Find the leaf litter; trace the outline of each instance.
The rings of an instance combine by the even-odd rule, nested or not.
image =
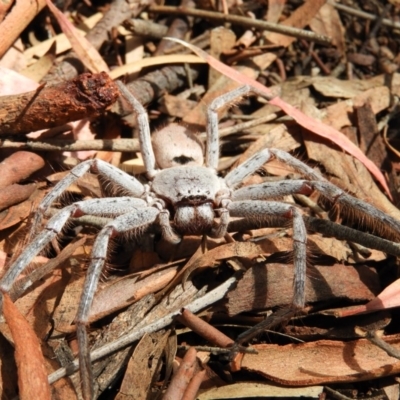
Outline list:
[[[397,259],[378,250],[311,233],[307,289],[307,313],[261,335],[250,343],[259,354],[243,354],[238,371],[230,372],[222,351],[199,349],[210,344],[208,336],[180,328],[181,319],[171,320],[206,291],[216,287],[237,271],[238,283],[223,300],[207,307],[200,315],[206,331],[216,327],[233,339],[268,314],[289,305],[292,297],[291,228],[278,225],[278,229],[262,227],[232,233],[228,241],[187,237],[176,249],[160,241],[157,232],[149,230],[140,237],[118,239],[113,244],[109,264],[91,312],[90,337],[94,352],[131,333],[136,344],[94,363],[96,394],[121,399],[157,398],[162,392],[165,398],[235,398],[269,396],[318,396],[324,389],[326,398],[332,396],[331,388],[318,385],[335,384],[335,390],[346,392],[348,382],[360,399],[365,391],[390,398],[398,384],[395,379],[383,381],[381,377],[399,374],[399,361],[354,332],[358,325],[369,331],[386,330],[385,341],[396,350],[400,334],[395,319],[400,295],[396,273]],[[246,99],[221,114],[222,125],[268,116],[272,119],[238,133],[222,135],[221,173],[265,147],[279,147],[300,157],[329,176],[331,182],[399,219],[396,162],[385,143],[396,149],[396,103],[400,75],[395,72],[397,39],[386,25],[379,26],[378,20],[364,27],[361,20],[349,18],[347,12],[329,2],[306,1],[299,8],[294,1],[268,1],[268,7],[257,5],[255,18],[247,4],[224,3],[228,17],[242,7],[250,23],[261,16],[287,27],[308,28],[321,38],[330,37],[330,45],[291,36],[232,25],[214,27],[204,16],[202,30],[195,19],[185,27],[200,37],[187,45],[197,56],[183,52],[173,43],[171,54],[156,54],[157,41],[151,33],[131,32],[121,25],[128,12],[116,1],[101,11],[116,23],[98,22],[97,28],[109,33],[114,25],[118,30],[105,48],[82,39],[75,27],[88,20],[85,30],[92,29],[101,16],[96,6],[86,4],[75,11],[73,2],[62,12],[54,10],[61,27],[66,26],[72,42],[57,42],[57,50],[51,50],[49,41],[32,40],[35,29],[42,29],[40,18],[32,26],[4,34],[12,44],[23,29],[31,35],[29,41],[22,35],[23,59],[0,45],[1,91],[2,97],[38,89],[22,75],[28,65],[38,64],[37,82],[43,77],[48,82],[57,81],[57,75],[42,61],[53,51],[50,61],[72,48],[89,71],[110,71],[111,76],[143,77],[166,91],[163,106],[161,92],[150,94],[149,114],[155,130],[173,121],[176,116],[199,132],[204,131],[206,106],[212,99],[242,83],[253,84],[270,99],[265,103],[261,97]],[[31,328],[25,352],[40,368],[21,361],[18,335],[9,320],[21,320],[14,309],[0,328],[2,335],[16,346],[19,397],[23,398],[29,377],[37,367],[49,374],[69,365],[76,355],[75,315],[83,283],[87,261],[96,232],[106,219],[73,223],[49,252],[48,266],[30,267],[11,292]],[[76,158],[97,157],[122,167],[131,157],[140,165],[137,154],[97,151],[77,154],[24,152],[3,148],[1,169],[16,157],[21,158],[0,174],[7,197],[0,197],[4,207],[0,214],[1,250],[10,257],[27,243],[30,217],[59,172],[77,162]],[[85,127],[92,133],[68,126],[49,129],[35,141],[89,142],[93,138],[111,140],[129,137],[130,131],[119,122],[121,115],[129,123],[127,112],[113,106],[114,112],[93,117]],[[93,181],[89,175],[80,179],[58,202],[57,208],[73,201],[106,195],[111,188],[106,183]],[[329,211],[316,193],[308,200],[289,195],[285,201],[301,205],[309,213],[356,226],[358,215],[345,217]],[[296,172],[273,161],[243,184],[296,176]],[[79,377],[75,374],[52,385],[53,398],[81,398]],[[380,5],[367,1],[352,4],[373,16],[397,5]],[[2,379],[2,391],[11,397],[17,394],[17,383]],[[155,80],[149,66],[172,74],[167,83]],[[139,4],[131,12],[134,19],[143,20],[146,4]],[[184,71],[171,63],[185,63],[189,78],[182,81],[174,71]],[[182,35],[171,25],[166,35],[183,44]],[[209,63],[208,78],[195,78],[205,62]],[[155,5],[151,17],[157,25],[165,29],[166,19],[158,19]],[[363,143],[370,129],[377,132],[373,144]],[[3,352],[1,365],[14,365],[10,354]],[[54,39],[62,35],[55,22],[49,22]],[[12,125],[8,108],[0,118]],[[33,284],[24,296],[18,295],[30,280]],[[154,324],[156,331],[140,335],[143,329]],[[192,80],[189,97],[179,96],[187,87]],[[76,77],[71,69],[62,80]],[[32,131],[48,128],[38,122]],[[218,16],[224,10],[209,8]],[[119,390],[116,376],[123,376]],[[284,386],[277,389],[268,380]],[[44,385],[35,393],[45,393]],[[139,100],[145,90],[136,92]],[[219,50],[218,39],[224,39]],[[17,172],[23,166],[28,172]]]

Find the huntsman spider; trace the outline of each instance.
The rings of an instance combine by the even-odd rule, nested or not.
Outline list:
[[[107,256],[110,239],[125,232],[142,230],[152,224],[157,224],[164,239],[174,244],[178,243],[184,235],[204,235],[220,238],[226,235],[230,216],[259,221],[272,216],[284,217],[291,221],[293,226],[294,282],[292,305],[297,309],[305,306],[307,233],[300,209],[292,204],[270,200],[293,194],[308,194],[317,189],[323,197],[335,203],[357,211],[400,234],[400,223],[371,205],[348,194],[328,181],[313,169],[284,151],[276,149],[264,149],[231,171],[224,177],[219,177],[216,171],[219,158],[218,109],[229,104],[233,101],[254,91],[251,87],[243,86],[217,97],[209,106],[207,112],[207,135],[205,161],[202,155],[189,154],[176,145],[176,154],[167,155],[166,165],[156,159],[152,145],[147,113],[144,108],[123,85],[119,84],[120,91],[131,104],[136,114],[140,146],[148,182],[144,185],[137,179],[109,164],[97,159],[85,161],[72,169],[45,197],[39,206],[33,224],[34,232],[40,225],[40,221],[51,205],[74,182],[88,172],[95,173],[123,189],[125,196],[92,199],[76,202],[62,209],[49,219],[43,230],[35,236],[8,270],[0,282],[1,292],[8,292],[20,274],[29,264],[62,230],[70,218],[83,215],[106,216],[114,218],[100,230],[95,240],[75,322],[78,342],[81,379],[84,399],[93,398],[92,373],[87,331],[89,312]],[[243,180],[258,170],[272,159],[276,159],[293,168],[303,175],[304,179],[264,183],[242,187]]]

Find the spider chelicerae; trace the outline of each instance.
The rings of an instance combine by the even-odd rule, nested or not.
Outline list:
[[[88,172],[93,172],[124,190],[125,196],[93,199],[76,202],[62,209],[49,220],[41,232],[36,235],[10,267],[0,282],[0,290],[8,293],[17,278],[37,254],[41,252],[61,231],[70,218],[86,215],[113,217],[112,221],[106,224],[98,234],[93,246],[88,270],[76,318],[76,325],[83,393],[86,399],[91,399],[93,394],[90,353],[86,328],[91,306],[107,257],[110,238],[123,233],[142,229],[152,224],[157,224],[164,238],[171,243],[179,243],[182,237],[189,234],[222,237],[226,236],[230,217],[238,217],[258,221],[274,216],[288,218],[293,224],[293,250],[295,270],[292,305],[297,309],[305,306],[307,235],[301,211],[296,205],[270,200],[293,194],[309,194],[315,190],[334,203],[356,210],[378,224],[382,224],[400,234],[400,222],[369,204],[353,197],[329,182],[321,175],[305,164],[286,152],[276,149],[264,149],[231,171],[223,178],[219,177],[216,171],[219,158],[218,109],[255,90],[250,87],[242,86],[218,97],[209,106],[207,112],[207,138],[205,160],[197,151],[193,152],[177,144],[171,154],[163,152],[164,161],[160,162],[160,155],[155,157],[152,145],[147,113],[143,107],[122,83],[117,84],[124,97],[129,100],[136,114],[140,146],[148,182],[144,184],[134,177],[105,162],[95,159],[85,161],[75,167],[45,196],[36,213],[33,224],[33,233],[40,225],[41,219],[54,201],[75,181]],[[304,179],[264,183],[242,187],[243,180],[258,170],[271,159],[276,159],[300,172]]]

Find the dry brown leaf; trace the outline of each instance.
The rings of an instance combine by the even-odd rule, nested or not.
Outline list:
[[[335,178],[330,181],[355,196],[371,204],[395,218],[400,219],[400,212],[387,198],[378,187],[365,167],[357,160],[330,147],[323,141],[317,139],[304,132],[304,141],[307,151],[308,157],[320,163],[329,174]]]
[[[192,100],[179,98],[181,97],[165,94],[161,100],[161,110],[167,114],[174,117],[183,118],[189,113],[197,106],[198,102]]]
[[[78,277],[76,276],[72,276],[68,284],[62,294],[61,300],[58,303],[53,315],[54,325],[54,330],[65,333],[75,329],[75,328],[71,326],[76,316],[77,311],[85,277],[84,275]]]
[[[220,26],[212,29],[210,36],[210,54],[217,59],[220,59],[222,54],[232,49],[236,41],[236,37],[235,33],[231,30],[223,26]],[[209,71],[208,83],[209,87],[212,87],[220,77],[221,75],[219,72],[211,68]]]
[[[281,22],[282,25],[287,26],[298,28],[303,28],[309,24],[319,10],[326,2],[326,0],[306,0],[303,4],[290,14],[288,18]],[[296,40],[296,38],[289,36],[273,32],[268,32],[266,36],[269,42],[282,46],[287,47]]]
[[[17,183],[25,179],[35,172],[42,168],[45,164],[44,159],[40,156],[32,152],[24,151],[17,151],[2,161],[0,165],[0,188],[4,188],[12,184]]]
[[[251,132],[261,136],[253,143],[249,147],[243,154],[241,154],[235,165],[240,165],[254,154],[266,148],[278,148],[285,151],[292,151],[301,146],[300,139],[300,130],[292,128],[290,134],[288,131],[286,126],[282,124],[264,124],[251,129]],[[299,135],[297,135],[293,132],[297,131]],[[296,136],[298,136],[300,140],[296,140]],[[269,163],[265,165],[271,164]]]
[[[320,8],[314,18],[310,22],[310,27],[314,32],[331,38],[332,43],[336,48],[339,54],[344,54],[346,51],[346,46],[344,34],[346,29],[344,28],[340,18],[339,13],[332,4],[326,3]]]
[[[10,329],[15,345],[15,355],[18,371],[18,375],[19,397],[23,400],[35,400],[39,398],[44,400],[48,399],[51,400],[51,392],[47,377],[47,372],[45,366],[45,362],[40,348],[40,344],[37,337],[31,327],[10,299],[8,295],[3,293],[3,311],[4,317]]]
[[[46,75],[54,64],[56,59],[56,43],[54,42],[43,56],[33,64],[26,68],[21,71],[21,74],[30,79],[34,81],[39,83]]]
[[[79,57],[80,61],[93,73],[108,72],[109,70],[108,66],[95,48],[86,38],[81,36],[76,28],[58,8],[54,6],[51,0],[46,0],[47,5],[57,20],[61,28],[71,43],[71,46]]]
[[[179,280],[182,275],[182,281],[185,282],[193,271],[200,268],[213,267],[219,264],[219,262],[225,259],[229,259],[238,257],[242,258],[251,259],[260,255],[269,255],[275,252],[287,250],[287,247],[283,248],[288,242],[283,238],[279,238],[273,241],[267,240],[258,243],[248,242],[234,242],[225,244],[211,250],[200,256],[197,254],[193,256],[179,273],[178,278]]]
[[[324,123],[336,129],[340,129],[346,126],[352,126],[353,124],[350,118],[354,111],[354,107],[361,106],[367,102],[371,104],[372,111],[376,114],[388,108],[391,103],[391,94],[389,89],[384,86],[369,89],[350,100],[343,101],[330,106],[320,112],[324,115],[323,120]]]
[[[7,187],[0,189],[0,210],[3,210],[12,206],[28,199],[36,189],[36,184],[30,184],[24,185],[16,184],[12,184]]]
[[[365,92],[365,91],[379,87],[385,86],[383,79],[377,79],[380,77],[375,77],[371,79],[361,80],[353,79],[355,80],[342,80],[332,77],[322,77],[318,76],[316,77],[304,77],[304,80],[309,82],[317,92],[326,97],[337,98],[345,98],[343,99],[353,98]]]
[[[143,336],[136,347],[130,359],[118,394],[115,400],[147,400],[150,392],[151,385],[155,380],[161,366],[160,359],[167,343],[170,332],[161,331],[153,334]]]
[[[117,68],[112,70],[109,75],[112,79],[116,79],[126,74],[130,74],[140,72],[143,68],[153,66],[169,64],[183,63],[187,63],[202,64],[206,62],[200,58],[200,57],[188,54],[176,54],[172,55],[164,55],[146,58],[139,60],[133,62],[128,64],[125,64]]]
[[[136,277],[131,278],[127,277],[111,283],[96,293],[90,312],[89,321],[92,322],[123,308],[142,298],[148,294],[156,292],[168,285],[177,273],[177,267],[171,267],[164,270],[154,273],[147,277],[137,282],[133,283],[132,280],[136,280]]]
[[[268,7],[266,20],[270,22],[272,22],[277,23],[279,20],[281,16],[285,6],[286,2],[286,0],[268,0]]]
[[[56,43],[57,55],[67,51],[71,49],[71,44],[64,33],[61,33],[49,39],[40,42],[33,46],[28,48],[24,51],[24,55],[28,62],[29,63],[36,62],[37,58],[43,57],[48,51],[53,44]],[[80,17],[83,18],[83,22],[78,25],[79,34],[83,37],[89,29],[93,28],[99,20],[103,17],[103,13],[97,13],[85,19],[82,14]]]
[[[32,290],[30,291],[24,296],[18,299],[15,304],[21,314],[26,318],[30,325],[34,327],[36,335],[40,338],[44,338],[51,328],[51,311],[57,300],[58,294],[64,290],[66,283],[62,278],[60,271],[56,270],[51,274]],[[5,337],[12,341],[9,331],[6,324],[0,324],[0,330]]]
[[[11,207],[5,210],[0,212],[0,230],[4,230],[13,226],[21,222],[27,218],[31,214],[32,210],[37,203],[36,198],[42,197],[41,191],[36,190],[31,197],[27,200],[21,203]]]
[[[257,355],[245,354],[242,361],[242,368],[257,373],[274,382],[289,386],[298,386],[317,385],[325,383],[354,382],[368,380],[385,376],[398,374],[400,370],[400,361],[390,356],[384,351],[365,339],[346,342],[323,340],[309,343],[293,344],[283,346],[262,344],[252,346],[258,351]],[[400,349],[400,339],[398,335],[384,337],[384,340],[396,349]]]
[[[320,399],[320,396],[323,391],[323,386],[315,386],[304,388],[287,388],[269,383],[259,382],[240,382],[219,387],[204,391],[197,396],[197,400],[234,399],[240,399],[247,398],[245,399],[276,398],[297,398],[297,397],[313,399]]]
[[[299,28],[303,28],[308,25],[319,9],[327,0],[308,0],[301,6],[296,9],[287,19],[282,22],[283,25]],[[277,55],[274,53],[264,53],[260,55],[253,57],[252,62],[254,62],[261,71],[265,70],[277,59]],[[265,36],[269,42],[286,47],[293,43],[296,39],[292,37],[271,32],[267,32]]]

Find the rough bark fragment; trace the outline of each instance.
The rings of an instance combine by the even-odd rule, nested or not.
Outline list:
[[[62,125],[68,122],[88,117],[99,115],[115,102],[119,95],[118,88],[106,73],[95,74],[85,73],[72,80],[53,86],[40,87],[35,91],[12,96],[5,96],[0,98],[0,134],[21,134]]]

